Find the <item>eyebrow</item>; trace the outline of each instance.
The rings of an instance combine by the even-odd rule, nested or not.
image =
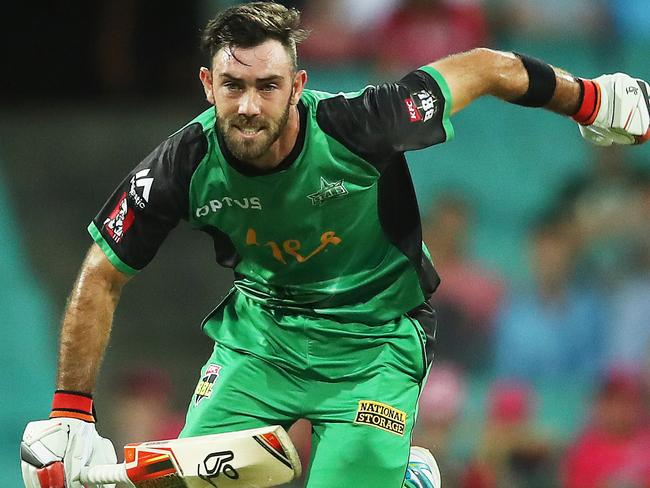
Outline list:
[[[280,75],[271,75],[271,76],[260,78],[258,78],[254,81],[257,83],[263,83],[268,82],[279,81],[284,80],[284,77]],[[239,78],[230,74],[226,73],[219,73],[219,77],[234,81],[242,82],[246,81],[242,78]]]

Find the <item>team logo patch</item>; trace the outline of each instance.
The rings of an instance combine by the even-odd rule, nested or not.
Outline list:
[[[345,196],[349,193],[344,186],[344,180],[339,180],[332,183],[328,182],[324,177],[320,177],[320,189],[316,192],[309,195],[308,196],[314,206],[321,206],[328,200]]]
[[[410,122],[425,122],[431,119],[438,111],[438,99],[430,92],[426,90],[421,90],[421,91],[414,93],[408,98],[404,100]]]
[[[370,425],[389,432],[402,436],[404,435],[407,417],[406,413],[390,406],[379,402],[368,400],[361,400],[358,404],[358,408],[354,422],[356,424],[361,424]]]
[[[211,397],[215,381],[218,378],[221,367],[220,365],[210,364],[207,368],[203,376],[197,386],[194,395],[194,401],[196,407],[203,399]]]
[[[104,228],[111,238],[117,243],[121,241],[123,237],[132,225],[135,217],[134,212],[129,208],[128,203],[127,193],[123,193],[118,203],[103,224]]]

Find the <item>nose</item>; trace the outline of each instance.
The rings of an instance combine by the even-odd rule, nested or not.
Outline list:
[[[261,114],[260,105],[260,100],[258,95],[255,90],[247,90],[242,95],[239,101],[239,106],[238,113],[242,115],[252,116]]]

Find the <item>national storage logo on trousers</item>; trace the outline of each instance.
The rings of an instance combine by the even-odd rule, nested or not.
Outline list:
[[[407,417],[406,413],[390,406],[379,402],[367,400],[361,400],[358,404],[358,408],[354,423],[370,425],[398,435],[403,436],[405,428]]]

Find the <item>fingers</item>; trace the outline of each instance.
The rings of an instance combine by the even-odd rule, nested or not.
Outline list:
[[[614,129],[620,129],[632,135],[640,136],[645,133],[647,126],[647,109],[637,80],[623,73],[618,73],[612,77],[611,91],[613,92],[611,112],[612,110],[612,121],[604,120],[606,125]]]
[[[113,464],[117,463],[116,451],[113,444],[108,438],[98,437],[95,443],[95,448],[90,460],[91,464]]]

